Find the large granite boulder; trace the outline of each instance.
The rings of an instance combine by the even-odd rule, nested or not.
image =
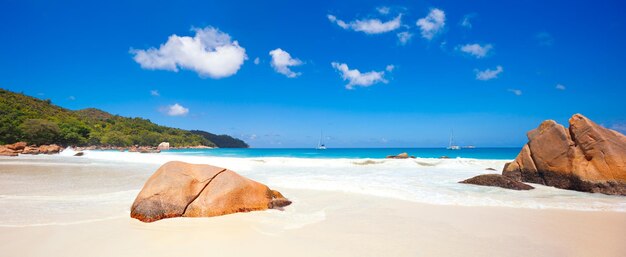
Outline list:
[[[527,190],[534,189],[534,187],[523,183],[502,175],[498,174],[482,174],[484,175],[479,175],[469,179],[460,182],[458,183],[471,184],[485,186],[494,186],[503,188],[507,189],[520,190]]]
[[[514,161],[506,164],[502,174],[515,180],[540,184],[566,189],[588,192],[597,192],[607,194],[626,195],[626,136],[597,124],[580,114],[576,114],[569,119],[569,130],[552,120],[545,121],[536,129],[530,131],[527,135],[529,141],[522,149]]]
[[[165,218],[178,217],[209,217],[241,212],[264,210],[274,208],[279,209],[292,203],[283,197],[279,192],[272,190],[262,184],[246,178],[228,169],[207,165],[195,164],[173,161],[162,165],[147,181],[131,207],[131,217],[146,222],[151,222]]]

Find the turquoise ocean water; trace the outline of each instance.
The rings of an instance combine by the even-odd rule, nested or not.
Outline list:
[[[404,152],[419,158],[438,158],[444,156],[456,158],[492,159],[507,160],[514,159],[522,148],[466,148],[459,150],[448,150],[444,148],[331,148],[324,150],[319,150],[311,148],[259,148],[239,149],[231,148],[209,149],[179,149],[163,151],[163,153],[170,154],[197,156],[238,157],[248,158],[271,157],[312,158],[327,158],[331,159],[340,158],[384,158],[389,155],[395,155]]]

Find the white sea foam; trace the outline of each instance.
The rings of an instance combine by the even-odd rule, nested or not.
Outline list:
[[[190,156],[170,154],[146,154],[107,152],[91,152],[85,154],[90,158],[124,162],[129,161],[143,163],[161,164],[171,160],[179,160],[194,163],[205,163],[233,169],[244,175],[275,187],[345,192],[392,198],[430,204],[476,206],[502,206],[520,208],[547,209],[560,209],[594,211],[602,210],[626,212],[626,198],[622,197],[586,193],[535,185],[536,189],[529,191],[517,191],[498,188],[460,184],[459,181],[481,174],[500,172],[507,160],[485,160],[461,158],[448,159],[423,158],[398,160],[384,159],[322,159],[277,157],[259,158],[245,158]],[[485,170],[491,167],[497,171]]]

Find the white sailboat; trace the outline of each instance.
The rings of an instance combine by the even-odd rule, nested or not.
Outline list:
[[[459,150],[462,148],[459,146],[454,144],[454,138],[453,131],[451,131],[451,133],[449,141],[449,146],[445,149],[452,150]]]
[[[315,149],[321,150],[325,150],[327,149],[324,143],[323,142],[323,132],[321,132],[320,135],[320,137],[317,148]]]

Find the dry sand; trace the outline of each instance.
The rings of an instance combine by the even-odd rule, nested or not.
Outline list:
[[[0,256],[285,256],[626,256],[626,214],[617,212],[596,212],[522,209],[499,207],[468,207],[429,205],[375,197],[333,192],[281,189],[296,202],[283,212],[275,211],[244,213],[211,218],[178,218],[149,223],[143,223],[130,218],[121,218],[77,224],[24,227],[0,227]]]

